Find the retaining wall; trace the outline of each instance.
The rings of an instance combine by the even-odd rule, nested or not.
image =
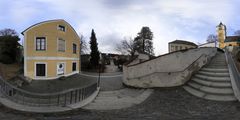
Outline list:
[[[127,65],[123,66],[123,83],[129,86],[144,88],[161,87],[170,87],[183,85],[184,83],[190,79],[192,74],[197,71],[203,66],[210,61],[210,60],[217,52],[217,48],[198,48],[196,49],[190,49],[186,51],[180,51],[160,56],[154,59],[140,63],[132,65]]]

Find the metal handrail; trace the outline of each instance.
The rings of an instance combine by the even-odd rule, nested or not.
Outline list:
[[[193,66],[194,62],[195,64],[197,60],[198,61],[201,57],[206,56],[206,54],[203,54],[200,56],[195,60],[188,66],[183,69],[184,70],[176,71],[169,71],[165,72],[167,71],[161,72],[155,72],[148,74],[136,77],[128,78],[129,79],[139,78],[147,76],[158,73],[175,73],[182,72],[188,69]]]
[[[98,82],[94,83],[90,84],[91,85],[86,85],[79,87],[75,88],[71,88],[63,91],[52,93],[36,93],[27,91],[19,88],[11,84],[5,80],[0,76],[0,81],[2,81],[6,84],[12,88],[13,88],[19,91],[30,95],[37,96],[52,96],[60,94],[68,93],[68,92],[80,89],[86,88],[93,85],[97,83]]]
[[[232,76],[234,79],[238,89],[240,92],[240,74],[233,59],[232,55],[226,50],[225,52],[226,56],[227,59],[226,59],[229,66],[232,72]]]
[[[76,88],[72,88],[67,90],[62,91],[53,93],[35,93],[31,92],[18,88],[15,86],[11,84],[6,81],[0,76],[0,92],[8,99],[21,104],[33,106],[64,106],[70,104],[76,103],[81,101],[87,98],[95,92],[98,88],[99,87],[97,81],[92,84]]]

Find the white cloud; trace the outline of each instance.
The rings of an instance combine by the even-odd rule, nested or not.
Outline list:
[[[134,0],[130,1],[126,0],[117,1],[111,0],[67,0],[38,0],[35,2],[26,0],[22,1],[12,2],[17,7],[10,8],[11,18],[17,21],[26,21],[28,22],[42,17],[40,16],[44,14],[44,18],[62,18],[68,20],[78,32],[83,34],[88,40],[92,28],[94,28],[98,38],[99,47],[102,52],[108,52],[111,50],[115,50],[113,44],[124,37],[127,36],[135,37],[140,30],[142,26],[149,26],[154,34],[154,44],[156,55],[162,54],[168,52],[168,42],[177,39],[184,39],[192,41],[196,43],[199,42],[204,42],[208,34],[215,32],[215,26],[221,21],[234,27],[240,23],[234,21],[240,20],[237,11],[239,9],[237,5],[237,0],[203,0],[199,1],[187,0],[183,0],[179,1],[175,0],[150,0],[146,1],[142,0]],[[39,16],[35,16],[37,13]]]

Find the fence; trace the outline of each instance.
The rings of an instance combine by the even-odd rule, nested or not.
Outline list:
[[[63,91],[55,93],[35,93],[18,88],[9,83],[2,78],[0,76],[0,88],[1,94],[8,98],[10,100],[17,103],[30,106],[40,106],[38,107],[45,106],[64,106],[80,102],[87,98],[94,93],[97,89],[99,87],[98,82],[95,83],[90,85],[78,88],[70,89]]]
[[[234,90],[235,95],[238,99],[240,102],[240,74],[237,68],[231,53],[228,52],[228,50],[225,50],[226,58],[229,68],[231,75],[231,80],[233,79],[232,83],[234,83],[233,86],[234,89],[235,87],[235,92]]]

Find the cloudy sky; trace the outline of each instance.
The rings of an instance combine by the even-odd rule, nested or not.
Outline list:
[[[238,0],[0,0],[0,29],[7,28],[11,28],[16,30],[20,34],[23,30],[32,25],[39,22],[52,19],[64,19],[72,25],[78,33],[84,35],[87,41],[89,41],[90,34],[92,27],[95,30],[99,45],[100,52],[107,52],[111,51],[116,52],[115,49],[116,44],[125,37],[130,37],[134,38],[143,26],[149,26],[155,36],[153,42],[156,55],[167,53],[168,49],[168,42],[172,41],[176,39],[181,39],[191,41],[197,44],[205,42],[208,35],[216,33],[215,27],[221,21],[228,26],[227,27],[228,35],[232,35],[235,31],[240,29],[240,1]],[[24,38],[21,34],[20,38]]]

